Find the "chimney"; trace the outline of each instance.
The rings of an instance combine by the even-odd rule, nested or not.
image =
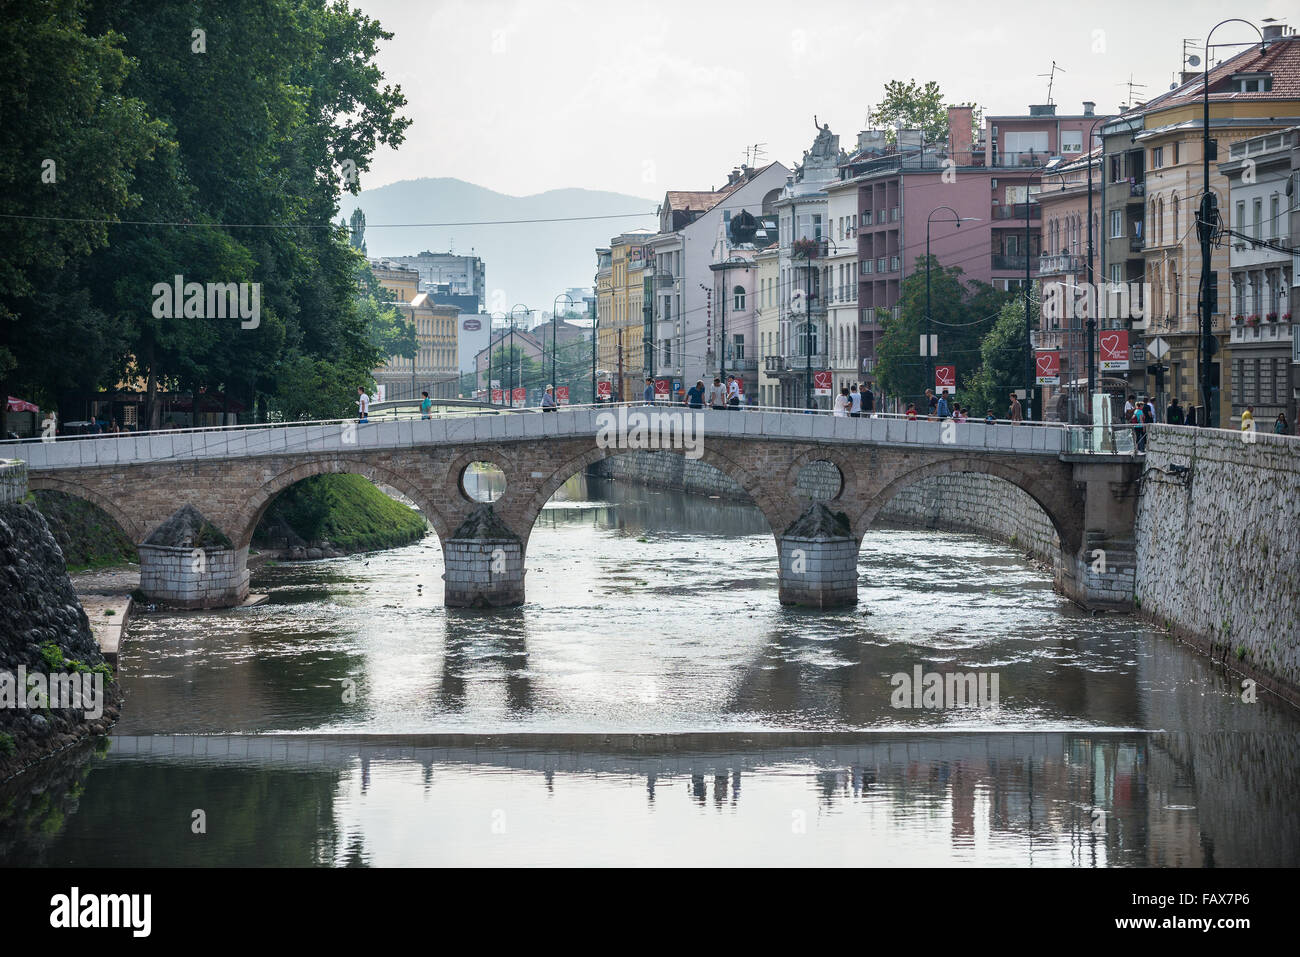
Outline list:
[[[1192,80],[1203,78],[1204,75],[1202,71],[1191,71],[1185,70],[1180,73],[1180,78],[1179,85],[1185,84]]]
[[[1287,34],[1287,28],[1284,22],[1270,22],[1266,20],[1262,33],[1264,41],[1271,41],[1284,38]]]
[[[1055,104],[1046,104],[1032,105],[1029,106],[1029,116],[1033,117],[1048,116],[1056,116],[1056,108]]]
[[[1095,109],[1096,103],[1093,101],[1083,101],[1083,116],[1091,117],[1095,115]]]
[[[970,158],[973,144],[973,106],[949,106],[948,111],[948,138],[947,149],[950,157],[960,166],[972,165]]]

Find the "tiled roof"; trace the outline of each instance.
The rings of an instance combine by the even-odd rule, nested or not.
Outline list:
[[[672,210],[706,210],[725,197],[726,192],[703,191],[667,191],[666,204]]]
[[[1287,36],[1269,41],[1267,50],[1261,54],[1259,42],[1253,43],[1211,70],[1209,76],[1210,99],[1215,102],[1300,99],[1300,36]],[[1203,97],[1202,74],[1198,74],[1176,88],[1149,101],[1139,112],[1172,107],[1200,101]],[[1270,73],[1272,77],[1272,90],[1267,92],[1236,92],[1230,88],[1228,81],[1231,76],[1240,73]]]

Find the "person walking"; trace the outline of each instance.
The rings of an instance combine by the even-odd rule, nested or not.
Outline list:
[[[1021,404],[1015,392],[1009,394],[1010,401],[1009,412],[1009,418],[1013,424],[1020,424],[1023,418],[1023,414]]]
[[[359,412],[359,422],[364,423],[368,422],[368,413],[370,400],[363,387],[357,387],[358,398],[357,401]]]
[[[1184,412],[1176,396],[1167,409],[1166,418],[1166,423],[1172,425],[1180,425],[1184,424]]]
[[[431,412],[432,402],[428,392],[423,390],[422,395],[422,399],[420,404],[421,418],[425,420],[431,420]]]
[[[835,399],[833,415],[837,417],[847,417],[851,404],[848,387],[844,385]]]
[[[1144,401],[1145,420],[1147,424],[1154,424],[1157,420],[1153,401],[1148,396]]]
[[[874,417],[875,407],[875,396],[874,392],[868,384],[862,399],[862,410],[871,417]]]
[[[557,412],[557,404],[553,389],[553,385],[548,384],[545,388],[541,401],[541,408],[542,412]]]
[[[734,408],[739,408],[741,404],[741,394],[739,381],[734,375],[728,376],[727,391],[727,406]]]
[[[911,421],[917,420],[917,411],[914,403],[909,403],[906,412],[906,418]]]
[[[926,388],[925,393],[928,411],[928,418],[932,420],[936,417],[937,399],[931,388]]]
[[[944,421],[948,418],[950,413],[949,406],[945,394],[940,394],[937,399],[936,412],[937,416],[940,421]]]
[[[1273,428],[1273,433],[1283,435],[1289,434],[1289,428],[1285,413],[1279,413],[1276,418]]]
[[[698,380],[695,386],[690,389],[686,394],[686,405],[692,409],[702,409],[704,405],[705,389],[703,380]]]
[[[1147,418],[1145,406],[1140,402],[1134,406],[1133,413],[1134,435],[1136,447],[1138,452],[1145,452],[1146,436],[1146,430],[1144,427],[1144,422]]]
[[[993,410],[989,409],[986,412],[985,424],[993,424],[996,422]]]
[[[1241,428],[1242,432],[1255,430],[1255,426],[1253,414],[1253,406],[1247,406],[1241,417]]]
[[[850,403],[849,416],[856,418],[861,416],[862,408],[862,398],[857,382],[852,384],[850,392]]]
[[[644,404],[651,405],[655,404],[655,396],[654,381],[652,377],[645,378],[645,387],[643,393]]]

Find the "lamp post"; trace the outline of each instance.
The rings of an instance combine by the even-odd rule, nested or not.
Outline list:
[[[557,341],[556,337],[557,321],[557,311],[555,307],[561,299],[565,300],[570,308],[576,303],[569,294],[565,293],[555,297],[553,301],[552,324],[552,347],[551,382],[558,390],[558,384],[556,375]]]
[[[492,393],[493,389],[492,382],[492,361],[494,340],[493,337],[493,326],[495,321],[498,316],[504,320],[508,318],[504,312],[496,311],[490,314],[489,319],[488,370],[487,389],[489,404],[494,404],[492,401]]]
[[[947,205],[934,208],[927,217],[926,232],[926,274],[925,339],[925,369],[922,393],[933,381],[933,353],[930,348],[931,336],[931,227],[935,213],[946,211],[952,214],[952,219],[941,219],[937,222],[953,222],[958,229],[963,221],[978,221],[977,218],[962,217],[953,209]]]
[[[1032,420],[1032,400],[1034,385],[1034,360],[1031,335],[1030,306],[1031,267],[1030,198],[1030,185],[1036,176],[1041,180],[1041,176],[1054,172],[1044,167],[1030,174],[1026,182],[1026,193],[1024,206],[1025,218],[1025,235],[1024,250],[1026,263],[1023,290],[1023,308],[1025,323],[1024,347],[1025,351],[1025,383],[1026,405],[1024,412],[1025,421]]]
[[[1209,82],[1211,39],[1218,27],[1234,22],[1247,24],[1259,34],[1261,54],[1267,51],[1267,42],[1258,27],[1250,21],[1230,17],[1218,23],[1210,30],[1206,40],[1204,54],[1202,119],[1203,189],[1197,227],[1201,251],[1201,274],[1199,290],[1201,329],[1201,386],[1204,420],[1201,424],[1209,426],[1213,389],[1212,381],[1213,365],[1212,361],[1213,335],[1212,318],[1217,296],[1217,282],[1212,282],[1211,242],[1214,228],[1218,218],[1217,198],[1210,188],[1210,165],[1212,142],[1210,137]]]
[[[515,358],[514,345],[515,315],[517,311],[522,310],[525,315],[532,311],[524,304],[516,304],[511,310],[509,318],[510,322],[510,350],[508,360],[510,364],[510,380],[511,384],[510,407],[514,407],[515,373]],[[521,381],[522,379],[522,368],[521,370]]]
[[[838,245],[828,237],[815,236],[809,239],[817,244],[817,249],[808,253],[805,257],[806,267],[806,276],[804,306],[806,371],[805,386],[805,409],[810,410],[817,408],[813,393],[811,360],[812,354],[813,311],[812,313],[813,293],[811,280],[813,260],[820,251],[821,244],[825,243],[828,249],[832,249],[838,255]],[[797,220],[792,220],[797,225]]]
[[[1096,390],[1096,357],[1095,353],[1097,334],[1096,313],[1098,304],[1104,300],[1098,293],[1094,275],[1093,182],[1093,166],[1091,157],[1093,145],[1093,138],[1097,124],[1104,121],[1106,117],[1098,117],[1090,127],[1085,156],[1087,164],[1087,256],[1086,270],[1092,306],[1088,311],[1088,317],[1086,325],[1088,341],[1087,348],[1088,406],[1091,415],[1092,397]],[[1099,163],[1104,163],[1104,147],[1099,155]],[[1103,215],[1104,213],[1104,191],[1103,193]]]

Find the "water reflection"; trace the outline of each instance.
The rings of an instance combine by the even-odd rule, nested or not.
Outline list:
[[[792,864],[1132,866],[1295,866],[1300,863],[1300,826],[1287,801],[1299,783],[1300,746],[1294,736],[1163,733],[978,734],[589,736],[439,737],[372,739],[315,736],[122,737],[106,758],[42,765],[42,773],[0,790],[0,860],[9,865],[204,865],[601,864]],[[189,832],[189,810],[202,805],[214,824],[202,841]],[[63,810],[56,819],[31,814],[34,799]],[[392,827],[395,820],[422,822],[418,828]]]

